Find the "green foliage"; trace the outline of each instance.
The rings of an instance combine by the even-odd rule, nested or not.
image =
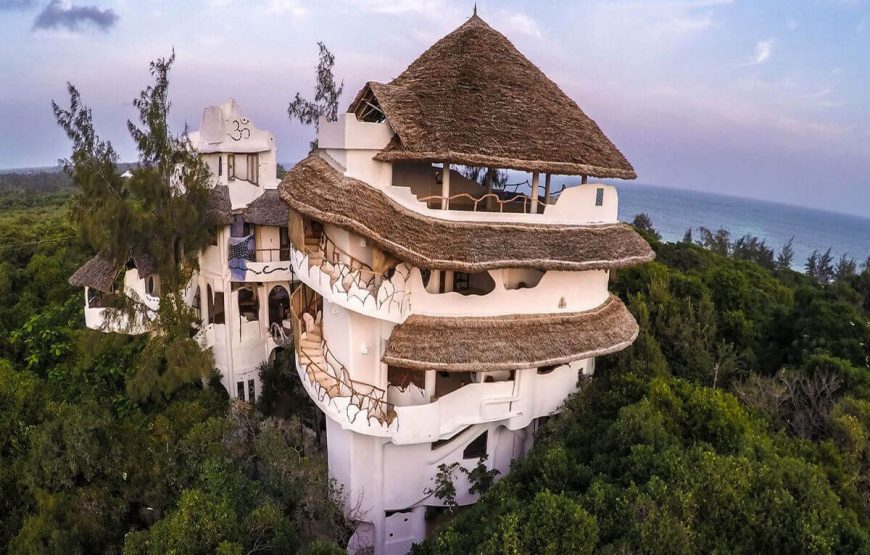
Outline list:
[[[297,92],[289,104],[287,112],[290,119],[297,119],[304,125],[315,125],[315,135],[319,129],[319,118],[324,117],[329,121],[336,121],[338,117],[338,102],[343,90],[343,81],[336,86],[333,70],[336,59],[323,42],[318,42],[319,54],[319,60],[316,70],[316,80],[314,101],[310,101]],[[315,138],[311,143],[311,150],[317,149],[317,139]]]
[[[141,356],[128,385],[130,397],[140,401],[164,401],[185,385],[208,379],[213,367],[212,357],[198,349],[189,336],[196,315],[183,301],[182,292],[196,267],[199,250],[209,243],[215,224],[212,213],[208,210],[210,194],[208,169],[192,149],[186,135],[174,136],[168,126],[169,100],[169,73],[175,58],[174,52],[170,57],[152,62],[149,68],[154,80],[133,102],[140,123],[126,122],[139,153],[139,162],[125,178],[119,171],[117,154],[110,143],[99,138],[94,128],[91,111],[83,102],[77,89],[68,84],[69,108],[52,103],[57,122],[72,142],[72,154],[65,167],[78,190],[73,207],[73,214],[82,238],[100,255],[122,268],[132,255],[152,258],[161,281],[160,308],[155,317],[141,300],[121,294],[119,310],[112,313],[116,318],[125,318],[129,325],[147,316],[153,320],[157,333]]]

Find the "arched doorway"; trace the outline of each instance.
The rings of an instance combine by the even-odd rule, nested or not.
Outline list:
[[[283,327],[283,322],[289,318],[290,297],[286,288],[280,285],[276,285],[270,292],[268,298],[269,322],[270,329],[274,323]]]

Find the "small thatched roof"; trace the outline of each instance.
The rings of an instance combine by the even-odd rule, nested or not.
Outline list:
[[[389,365],[420,370],[463,371],[483,371],[537,368],[560,364],[619,351],[630,345],[639,333],[637,323],[619,299],[612,296],[604,303],[591,311],[556,314],[514,315],[490,317],[435,317],[412,315],[403,323],[394,328],[381,361]]]
[[[564,174],[633,179],[637,176],[630,163],[594,122],[552,81],[521,53],[510,41],[475,14],[464,24],[437,42],[412,63],[404,72],[388,84],[370,82],[362,88],[348,110],[363,119],[386,119],[396,134],[393,142],[375,158],[384,161],[442,162]]]
[[[232,223],[232,208],[228,186],[216,186],[211,189],[211,195],[208,208],[215,219],[217,223],[228,225]]]
[[[112,292],[114,281],[120,269],[117,265],[108,260],[97,255],[88,261],[78,269],[74,273],[68,280],[70,284],[76,287],[90,287],[108,293]]]
[[[623,223],[580,225],[535,224],[450,221],[417,213],[400,205],[379,190],[359,180],[345,176],[317,155],[312,155],[297,164],[285,177],[279,187],[279,196],[292,209],[308,217],[345,228],[370,240],[382,249],[400,259],[425,268],[472,272],[498,268],[533,268],[545,270],[582,270],[618,268],[651,260],[654,256],[652,249],[631,227]]]
[[[288,226],[288,207],[279,198],[276,190],[270,190],[265,191],[262,195],[253,201],[244,211],[244,219],[246,222],[258,225],[277,226]]]
[[[137,270],[140,279],[144,279],[153,274],[157,273],[157,261],[151,254],[139,254],[132,257],[133,262]]]

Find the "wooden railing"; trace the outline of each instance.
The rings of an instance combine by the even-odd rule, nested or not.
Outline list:
[[[532,213],[531,207],[534,199],[523,193],[516,193],[510,198],[504,199],[498,194],[493,192],[476,197],[468,193],[459,193],[445,197],[446,196],[436,195],[418,198],[419,201],[427,203],[427,207],[430,201],[435,201],[435,206],[441,206],[443,201],[446,199],[449,205],[451,201],[459,199],[467,199],[471,201],[472,205],[472,211],[477,212],[482,203],[484,208],[480,211],[499,212],[504,212],[506,206],[511,206],[521,204],[521,213]],[[551,203],[546,203],[544,197],[539,197],[537,202],[539,207],[543,207],[555,204],[556,200],[551,197]],[[498,209],[494,210],[490,209],[490,201],[494,201]]]
[[[394,406],[386,400],[386,391],[373,385],[351,379],[348,371],[344,365],[340,363],[330,351],[326,342],[321,335],[320,350],[324,360],[322,364],[314,361],[309,354],[301,348],[302,336],[316,329],[308,329],[303,315],[308,314],[315,323],[322,306],[322,300],[318,294],[304,285],[299,285],[291,296],[291,320],[293,331],[295,348],[300,360],[306,367],[305,371],[310,383],[319,390],[319,398],[322,402],[324,396],[335,397],[349,397],[348,409],[352,406],[359,410],[355,414],[346,414],[350,422],[354,421],[359,412],[366,411],[368,420],[373,418],[383,425],[390,425],[396,417]],[[335,382],[336,392],[330,395],[331,387],[327,389],[316,382],[314,375],[319,372],[325,374]]]
[[[375,272],[369,265],[355,257],[337,245],[328,236],[325,232],[321,232],[319,246],[320,253],[325,261],[329,262],[336,267],[342,267],[340,279],[344,279],[348,273],[359,272],[359,280],[357,284],[362,288],[368,288],[373,284],[378,286],[384,277],[383,273]]]

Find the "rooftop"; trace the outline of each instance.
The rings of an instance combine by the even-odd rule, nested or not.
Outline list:
[[[475,14],[464,24],[437,42],[412,63],[403,73],[387,84],[369,82],[359,92],[349,108],[361,120],[374,121],[387,120],[396,134],[391,142],[375,159],[384,161],[449,162],[459,164],[544,172],[565,175],[588,175],[603,178],[635,179],[637,175],[630,163],[590,117],[552,81],[514,47],[510,41]]]
[[[619,298],[612,296],[601,305],[593,310],[571,313],[497,316],[493,317],[436,317],[413,315],[393,329],[382,359],[384,363],[395,366],[421,370],[461,371],[483,371],[525,369],[565,364],[577,360],[619,351],[632,343],[638,334],[638,325]]]

